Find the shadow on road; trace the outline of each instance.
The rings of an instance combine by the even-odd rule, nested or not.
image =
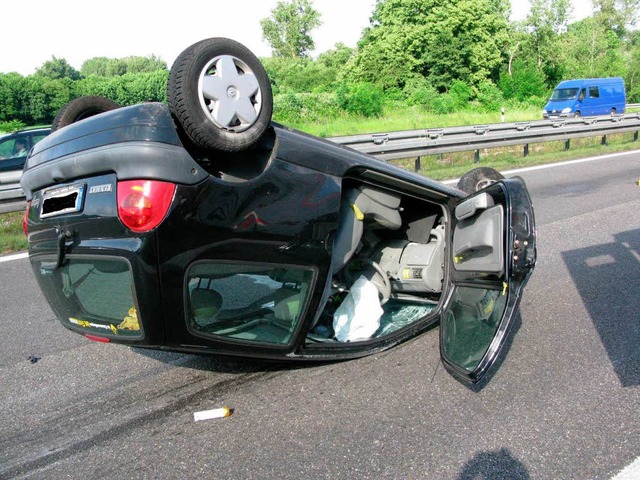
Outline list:
[[[563,252],[562,256],[603,343],[616,373],[624,387],[631,387],[640,385],[640,310],[640,228],[614,235],[615,242]]]
[[[458,476],[456,480],[471,480],[498,479],[525,480],[531,478],[524,465],[514,457],[508,449],[502,448],[501,450],[484,452],[479,453],[467,462]]]

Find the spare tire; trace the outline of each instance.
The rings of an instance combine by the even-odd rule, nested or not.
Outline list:
[[[264,68],[257,57],[240,43],[224,38],[210,38],[194,44],[180,54],[171,68],[167,90],[168,103],[172,114],[189,138],[199,147],[227,152],[238,152],[249,148],[258,142],[268,128],[272,113],[273,103],[270,81]]]
[[[505,178],[501,173],[494,169],[489,167],[478,167],[464,174],[457,183],[457,188],[465,192],[470,195],[486,187],[491,184],[503,179]]]
[[[66,103],[58,112],[53,121],[51,130],[52,132],[71,124],[98,114],[119,108],[120,106],[115,102],[105,97],[99,96],[83,96]]]

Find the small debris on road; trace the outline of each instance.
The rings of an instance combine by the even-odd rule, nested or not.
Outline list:
[[[228,417],[233,413],[233,409],[226,407],[222,407],[224,408],[220,408],[198,412],[194,412],[194,421],[208,420],[208,419]]]

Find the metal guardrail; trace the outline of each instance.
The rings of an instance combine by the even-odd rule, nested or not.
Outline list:
[[[483,149],[520,145],[524,145],[524,156],[528,155],[529,144],[552,141],[566,141],[565,148],[569,149],[570,139],[595,136],[602,136],[605,144],[607,135],[634,131],[634,140],[637,140],[640,129],[640,112],[620,115],[573,118],[563,118],[535,121],[427,129],[335,137],[328,139],[334,142],[374,156],[383,161],[410,158],[416,158],[416,170],[419,170],[419,160],[421,156],[464,151],[476,151],[476,161],[479,161],[479,152]],[[0,172],[0,211],[11,211],[8,201],[22,208],[24,193],[19,183],[22,171]],[[628,104],[627,107],[640,107],[640,104]]]
[[[440,128],[335,137],[328,139],[340,144],[374,156],[382,160],[392,160],[463,151],[476,151],[476,160],[479,160],[479,151],[485,149],[518,145],[524,145],[524,156],[528,155],[528,144],[553,141],[566,141],[565,148],[569,148],[570,139],[597,136],[602,136],[604,145],[607,135],[630,132],[634,132],[634,140],[637,140],[640,129],[640,113],[606,116],[550,119],[537,121],[493,124],[458,127]]]

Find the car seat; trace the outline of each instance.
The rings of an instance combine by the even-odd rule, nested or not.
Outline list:
[[[354,255],[360,243],[366,222],[368,228],[383,228],[393,230],[399,229],[402,224],[400,204],[401,200],[398,195],[367,186],[350,189],[345,193],[341,207],[339,225],[333,242],[332,263],[332,274],[336,273],[344,267]]]

